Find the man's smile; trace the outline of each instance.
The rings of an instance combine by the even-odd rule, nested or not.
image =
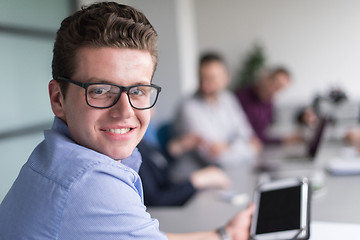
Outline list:
[[[104,130],[115,134],[125,134],[131,131],[133,129],[131,128],[117,128],[115,129],[108,129]]]

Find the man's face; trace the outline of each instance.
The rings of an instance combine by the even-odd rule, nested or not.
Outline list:
[[[76,142],[81,145],[106,155],[114,159],[123,159],[129,157],[143,136],[146,130],[150,120],[150,110],[137,110],[132,108],[124,91],[118,102],[110,108],[104,109],[96,109],[87,105],[85,98],[85,89],[70,83],[65,98],[60,97],[60,109],[53,112],[67,123],[71,135]],[[72,77],[73,80],[84,82],[105,82],[125,86],[140,84],[150,84],[154,66],[150,53],[146,51],[128,49],[106,48],[83,48],[78,51],[76,58],[77,62],[75,74]]]
[[[221,91],[227,86],[229,79],[228,73],[226,67],[222,63],[217,61],[213,61],[213,62],[208,63],[201,66],[200,71],[200,90],[203,95],[208,96],[216,95],[217,93]]]
[[[267,78],[266,82],[269,96],[272,97],[285,88],[289,85],[290,80],[288,75],[283,73],[278,73],[272,77]]]

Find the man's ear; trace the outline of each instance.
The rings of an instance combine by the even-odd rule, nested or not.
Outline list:
[[[59,83],[56,80],[51,80],[49,83],[48,90],[49,88],[49,95],[51,103],[51,107],[54,114],[59,118],[65,121],[64,99]]]

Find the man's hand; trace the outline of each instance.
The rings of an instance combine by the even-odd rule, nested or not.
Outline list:
[[[189,133],[177,139],[172,140],[169,144],[168,146],[168,150],[171,155],[176,156],[183,154],[185,152],[198,148],[203,141],[202,138],[194,134]]]
[[[298,133],[294,133],[283,137],[283,143],[286,145],[296,144],[304,142],[304,136],[303,138],[302,134]]]
[[[228,234],[232,240],[247,240],[249,239],[250,229],[251,220],[252,214],[253,214],[255,209],[255,205],[254,204],[250,204],[248,208],[243,211],[239,213],[227,224],[226,229],[226,230]]]
[[[225,172],[219,168],[214,166],[210,166],[197,171],[196,171],[191,175],[190,180],[194,187],[198,189],[211,188],[211,187],[222,188],[226,188],[230,187],[231,183],[231,181]]]
[[[224,142],[214,142],[210,144],[208,144],[208,147],[210,156],[215,157],[217,157],[227,150],[229,147],[228,143]]]

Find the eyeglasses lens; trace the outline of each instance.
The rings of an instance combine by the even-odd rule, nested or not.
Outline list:
[[[118,100],[122,91],[120,87],[112,85],[106,84],[93,84],[88,86],[86,95],[88,104],[94,107],[103,108],[109,107],[116,103]],[[154,87],[150,86],[135,86],[130,88],[129,88],[127,92],[130,103],[134,108],[141,109],[146,109],[152,107],[155,103],[158,94],[158,90]]]

